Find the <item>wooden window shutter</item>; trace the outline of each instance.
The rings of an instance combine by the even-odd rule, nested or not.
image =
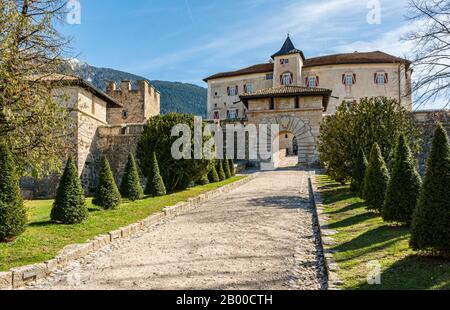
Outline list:
[[[353,74],[353,84],[356,84],[356,74]]]
[[[374,83],[377,84],[377,78],[378,74],[376,73],[374,73]]]
[[[227,87],[227,95],[230,96],[230,87]]]
[[[388,73],[385,73],[385,83],[388,83]]]
[[[235,95],[238,95],[238,87],[237,84],[235,89],[236,89]]]
[[[294,73],[290,73],[290,84],[292,84],[294,79],[293,74]]]
[[[310,88],[308,87],[310,87],[309,83],[309,79],[307,76],[306,79],[305,83],[306,87]]]
[[[346,75],[344,74],[342,74],[342,83],[345,84],[347,83],[345,83],[345,79]]]
[[[319,85],[319,76],[316,76],[316,85],[314,86],[318,87]]]
[[[283,80],[283,75],[281,75],[280,78],[280,82],[283,86],[284,85]]]
[[[244,93],[247,93],[247,84],[244,84]]]

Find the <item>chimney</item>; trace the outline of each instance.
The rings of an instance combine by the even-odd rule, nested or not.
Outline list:
[[[127,80],[125,80],[121,82],[121,90],[124,91],[131,91],[132,87],[131,86],[131,81]]]
[[[108,92],[112,92],[116,90],[117,89],[115,81],[107,81],[106,84],[106,91]]]

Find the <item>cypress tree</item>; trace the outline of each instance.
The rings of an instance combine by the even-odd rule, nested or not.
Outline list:
[[[120,191],[122,197],[127,198],[132,201],[135,201],[143,198],[143,190],[140,181],[139,173],[138,172],[134,157],[132,153],[129,153],[128,160],[125,169],[124,175],[121,182]]]
[[[206,185],[210,183],[208,177],[208,176],[206,173],[198,182],[199,185]]]
[[[219,178],[220,181],[222,181],[226,180],[226,176],[223,168],[223,161],[219,159],[217,162],[217,171]]]
[[[412,216],[416,207],[421,185],[421,179],[416,167],[416,162],[413,157],[404,135],[400,135],[398,141],[396,148],[392,167],[391,176],[387,189],[386,195],[382,211],[383,219],[388,222],[396,222],[410,225],[412,220]]]
[[[440,125],[434,135],[431,152],[427,162],[426,172],[417,207],[413,215],[410,243],[413,249],[426,251],[446,255],[450,255],[450,148],[446,130]]]
[[[220,181],[216,168],[216,165],[214,164],[208,174],[208,178],[210,183],[216,183]]]
[[[147,184],[146,188],[145,193],[153,197],[157,197],[166,195],[166,190],[162,177],[161,177],[158,163],[157,159],[156,154],[154,151],[152,154],[152,161],[151,172],[147,180]]]
[[[75,224],[80,223],[87,219],[88,215],[88,209],[85,200],[84,191],[73,159],[70,156],[67,161],[66,166],[60,181],[51,213],[51,221],[63,224]]]
[[[6,242],[11,240],[21,234],[25,230],[26,220],[26,213],[20,191],[19,180],[11,152],[5,143],[0,143],[0,242]]]
[[[118,207],[121,201],[121,196],[114,179],[113,174],[111,170],[110,165],[106,157],[103,157],[102,162],[102,167],[100,173],[99,181],[93,201],[94,204],[101,207],[106,210],[110,209],[114,209]]]
[[[230,170],[231,176],[235,176],[236,175],[236,171],[233,159],[229,159],[228,161]]]
[[[364,182],[364,197],[366,200],[367,208],[370,210],[381,212],[383,204],[385,199],[385,195],[387,187],[389,180],[389,173],[384,160],[382,156],[381,151],[377,143],[376,142],[373,146],[370,156],[369,162],[366,171]]]
[[[225,178],[227,179],[231,178],[232,174],[231,176],[231,171],[230,171],[228,159],[224,159],[223,162],[223,169],[225,174]]]
[[[363,151],[361,150],[360,149],[360,153],[354,165],[352,173],[352,180],[351,187],[354,192],[357,192],[359,197],[363,199],[364,180],[365,174],[367,167],[368,164],[367,159]]]

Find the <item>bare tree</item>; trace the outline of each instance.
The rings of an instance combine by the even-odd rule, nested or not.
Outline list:
[[[68,40],[57,31],[56,24],[64,18],[66,1],[62,0],[1,0],[0,5],[0,68],[0,139],[5,140],[9,144],[22,171],[36,177],[59,170],[61,159],[68,150],[67,138],[71,125],[69,114],[67,110],[54,100],[52,92],[53,85],[43,82],[49,80],[48,77],[58,72],[67,52]]]
[[[438,100],[443,100],[446,108],[450,103],[450,0],[410,0],[408,18],[418,25],[416,30],[408,34],[407,39],[413,42],[415,47],[413,61],[413,68],[417,78],[413,85],[413,89],[416,94],[416,107],[418,108],[428,103],[432,103]]]

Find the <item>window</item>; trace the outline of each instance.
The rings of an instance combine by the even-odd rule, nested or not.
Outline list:
[[[299,109],[300,107],[299,97],[296,97],[295,100],[295,109]]]
[[[267,74],[266,75],[266,80],[273,80],[273,73],[269,73]]]
[[[269,109],[272,110],[274,110],[275,106],[274,102],[274,98],[272,96],[270,103]]]
[[[388,83],[388,74],[386,73],[375,73],[374,76],[374,80],[375,84],[379,85],[383,85]]]
[[[127,110],[123,110],[122,113],[122,118],[125,119],[128,117],[128,111]]]
[[[314,88],[319,86],[319,77],[317,76],[310,76],[306,78],[306,87],[310,88]]]
[[[215,111],[214,114],[214,118],[215,120],[219,120],[220,118],[220,116],[219,111]]]
[[[355,84],[356,84],[356,74],[343,74],[342,77],[342,83],[347,86],[351,86]]]
[[[234,96],[238,95],[238,86],[233,86],[231,87],[227,87],[227,92],[228,96]]]
[[[291,85],[293,82],[293,77],[292,73],[288,72],[284,73],[283,73],[281,77],[281,84],[284,85]]]
[[[253,91],[253,86],[250,82],[249,84],[245,84],[244,87],[244,92],[247,93],[252,93]]]
[[[288,64],[289,64],[289,59],[280,59],[280,63],[281,65]]]
[[[230,110],[228,111],[227,112],[227,118],[231,120],[236,119],[238,115],[238,110]]]

